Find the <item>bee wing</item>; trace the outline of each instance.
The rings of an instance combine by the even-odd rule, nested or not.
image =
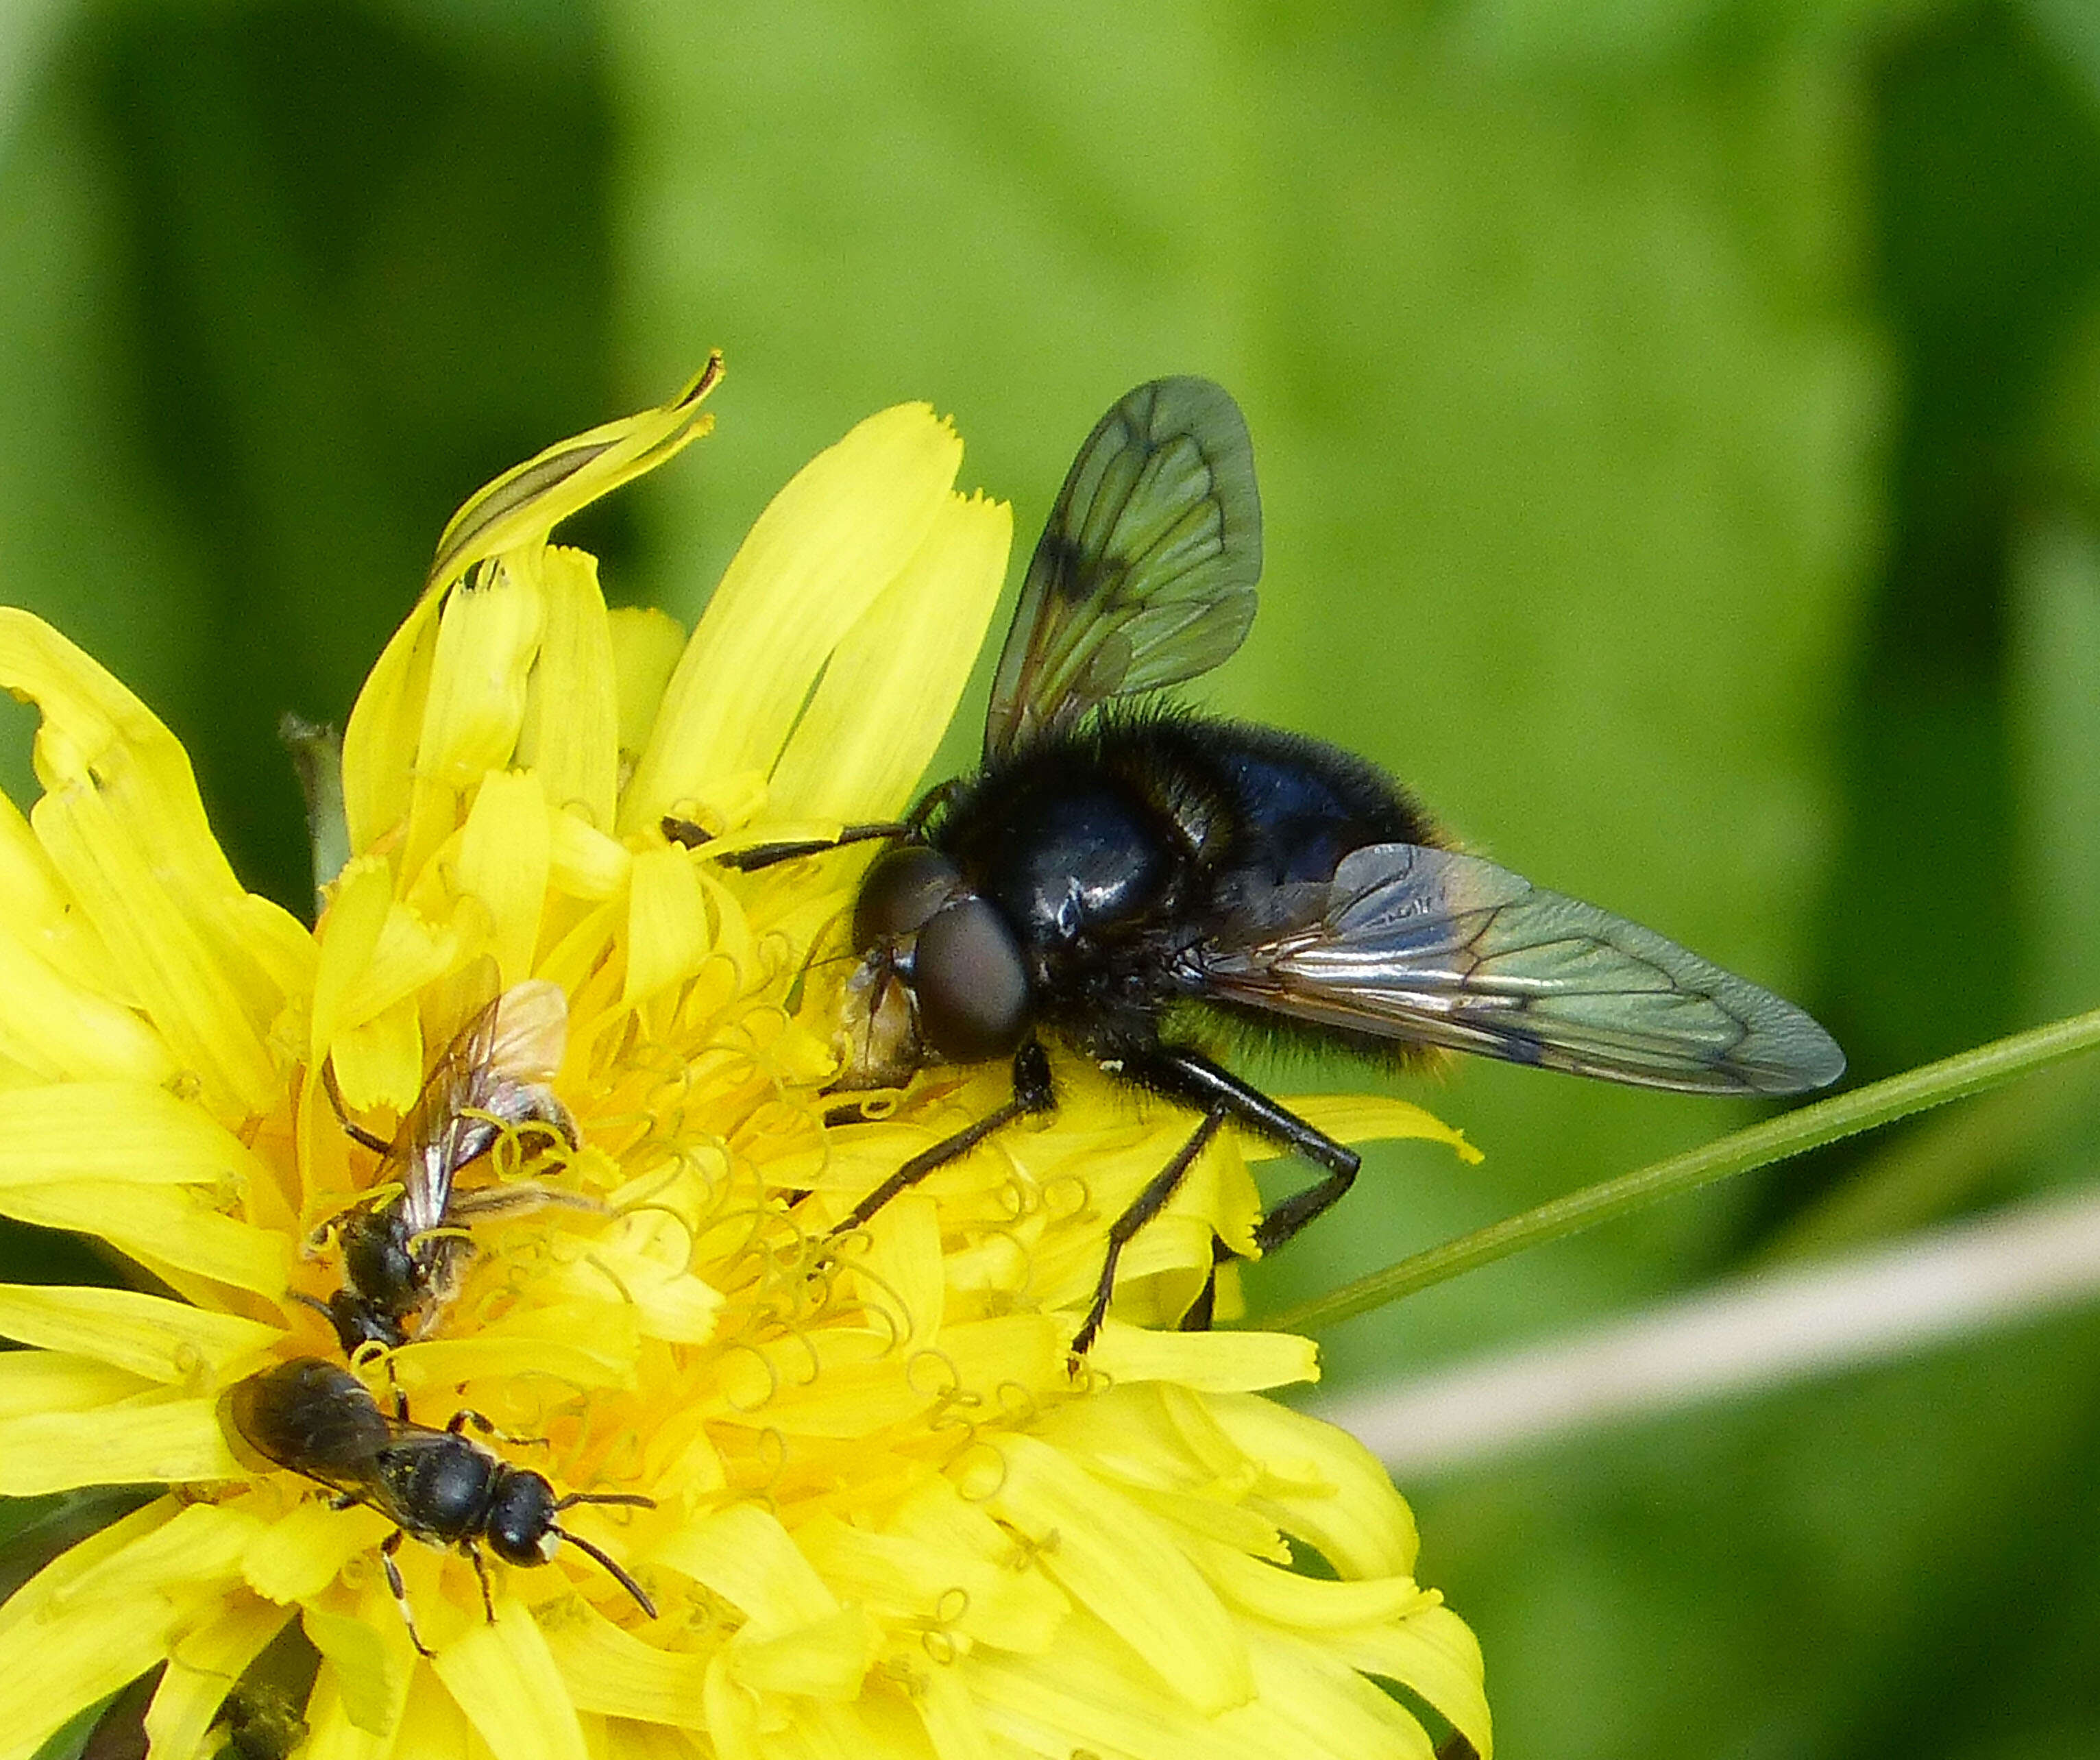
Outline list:
[[[493,1075],[514,1083],[543,1083],[553,1078],[565,1056],[567,1018],[566,994],[558,985],[547,980],[529,980],[513,986],[497,999],[495,1022],[485,1061]]]
[[[1149,691],[1191,678],[1217,665],[1239,646],[1253,618],[1261,560],[1260,512],[1251,443],[1237,404],[1220,386],[1198,377],[1153,380],[1126,394],[1101,419],[1074,459],[1034,554],[995,678],[986,727],[986,756],[1003,757],[1074,724],[1090,708],[1118,694]]]
[[[489,1087],[488,1065],[503,1000],[497,997],[478,1009],[455,1034],[427,1075],[414,1105],[397,1134],[379,1178],[399,1178],[404,1188],[403,1213],[412,1236],[437,1228],[444,1218],[455,1171],[468,1158],[475,1136],[486,1133],[483,1122],[464,1116],[468,1109],[483,1107]]]
[[[1361,848],[1343,858],[1314,920],[1252,946],[1210,947],[1202,963],[1208,994],[1311,1021],[1641,1086],[1714,1093],[1789,1094],[1825,1086],[1843,1073],[1844,1056],[1830,1036],[1802,1010],[1656,933],[1585,902],[1546,890],[1481,858],[1401,843]]]

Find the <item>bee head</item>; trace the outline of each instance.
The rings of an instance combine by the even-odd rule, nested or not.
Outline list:
[[[549,1481],[536,1471],[510,1468],[503,1474],[489,1507],[486,1533],[488,1544],[499,1558],[514,1565],[529,1566],[546,1563],[554,1557],[561,1537],[555,1522],[557,1501]]]

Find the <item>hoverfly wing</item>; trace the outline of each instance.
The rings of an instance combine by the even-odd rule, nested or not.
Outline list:
[[[1340,862],[1320,915],[1309,924],[1246,947],[1212,946],[1202,963],[1207,990],[1219,998],[1312,1021],[1639,1086],[1711,1093],[1789,1094],[1826,1086],[1843,1073],[1845,1058],[1833,1039],[1802,1010],[1654,932],[1578,900],[1547,891],[1480,857],[1392,843],[1356,849]]]
[[[1261,560],[1260,511],[1251,444],[1238,404],[1220,386],[1199,377],[1152,380],[1127,394],[1103,417],[1074,461],[1032,558],[996,675],[987,721],[986,756],[1004,758],[1046,736],[1070,729],[1089,709],[1117,695],[1150,691],[1193,677],[1219,664],[1240,646],[1253,618]]]

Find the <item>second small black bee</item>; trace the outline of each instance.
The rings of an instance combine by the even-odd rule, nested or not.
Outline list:
[[[221,1402],[227,1438],[250,1466],[283,1467],[335,1491],[338,1507],[365,1503],[397,1525],[379,1549],[385,1574],[417,1649],[429,1656],[414,1624],[395,1554],[409,1535],[437,1547],[457,1547],[474,1566],[488,1620],[495,1617],[483,1545],[505,1563],[526,1568],[549,1563],[565,1539],[600,1564],[653,1619],[656,1610],[638,1584],[611,1555],[558,1524],[558,1514],[581,1503],[654,1508],[654,1500],[635,1494],[572,1493],[558,1498],[540,1473],[515,1467],[462,1433],[469,1424],[491,1428],[478,1414],[462,1410],[441,1431],[383,1410],[355,1374],[320,1358],[301,1356],[234,1383]]]
[[[457,1292],[467,1244],[457,1230],[470,1220],[514,1214],[547,1202],[572,1202],[539,1181],[456,1192],[457,1174],[491,1151],[506,1126],[536,1125],[572,1149],[579,1140],[574,1120],[549,1085],[562,1059],[567,1034],[567,998],[558,985],[532,979],[512,987],[476,1009],[439,1053],[409,1112],[390,1140],[365,1131],[349,1118],[335,1087],[332,1068],[324,1069],[330,1098],[352,1139],[381,1154],[373,1184],[385,1195],[355,1206],[333,1225],[340,1245],[344,1283],[325,1303],[314,1303],[328,1316],[346,1356],[368,1343],[395,1348],[423,1334]]]
[[[862,1224],[899,1191],[1054,1096],[1039,1032],[1056,1036],[1114,1077],[1200,1115],[1185,1144],[1110,1228],[1105,1262],[1073,1348],[1085,1350],[1106,1312],[1118,1255],[1228,1121],[1306,1157],[1325,1176],[1271,1210],[1255,1233],[1264,1251],[1286,1242],[1343,1195],[1360,1158],[1227,1070],[1207,1049],[1251,1033],[1393,1061],[1420,1048],[1447,1048],[1626,1083],[1721,1094],[1790,1094],[1834,1081],[1845,1061],[1831,1038],[1802,1010],[1650,930],[1449,847],[1401,787],[1371,764],[1317,741],[1165,706],[1152,694],[1207,672],[1238,648],[1254,617],[1262,525],[1250,441],[1233,399],[1208,381],[1175,377],[1139,386],[1110,409],[1077,455],[1034,555],[995,678],[980,770],[933,791],[902,824],[849,827],[840,841],[898,839],[869,868],[854,915],[858,966],[847,988],[842,1088],[898,1085],[925,1065],[1012,1056],[1013,1099],[906,1164],[855,1207],[842,1227]],[[779,843],[721,858],[747,869],[832,845]]]

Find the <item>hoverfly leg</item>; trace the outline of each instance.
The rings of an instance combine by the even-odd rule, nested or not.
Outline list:
[[[1185,1332],[1208,1332],[1214,1324],[1217,1284],[1217,1267],[1234,1256],[1222,1241],[1213,1239],[1213,1266],[1197,1297],[1179,1321],[1177,1330]]]
[[[845,825],[836,838],[795,840],[757,845],[716,857],[718,865],[738,871],[756,871],[787,862],[825,853],[856,843],[898,838],[908,835],[912,828],[902,822],[890,821]],[[665,837],[690,849],[711,840],[708,835],[689,822],[667,816],[661,823]]]
[[[1193,1049],[1163,1049],[1123,1057],[1123,1073],[1146,1087],[1202,1110],[1220,1105],[1238,1124],[1326,1170],[1326,1177],[1271,1209],[1255,1232],[1255,1242],[1264,1254],[1286,1243],[1348,1191],[1361,1166],[1361,1157]]]
[[[398,1528],[380,1545],[379,1552],[382,1570],[415,1649],[425,1658],[434,1658],[435,1653],[423,1643],[414,1622],[404,1584],[394,1556],[407,1537],[406,1530]]]
[[[1070,1347],[1074,1358],[1088,1350],[1105,1318],[1113,1292],[1115,1271],[1123,1250],[1145,1225],[1158,1215],[1180,1185],[1188,1171],[1229,1116],[1228,1109],[1220,1103],[1210,1108],[1195,1130],[1162,1170],[1150,1180],[1110,1228],[1105,1259],[1089,1308]]]
[[[890,1201],[941,1167],[963,1156],[995,1132],[1018,1118],[1048,1111],[1055,1106],[1054,1094],[1048,1057],[1039,1042],[1030,1038],[1016,1052],[1013,1065],[1013,1097],[986,1116],[912,1158],[859,1202],[831,1232],[836,1236],[862,1227]]]

